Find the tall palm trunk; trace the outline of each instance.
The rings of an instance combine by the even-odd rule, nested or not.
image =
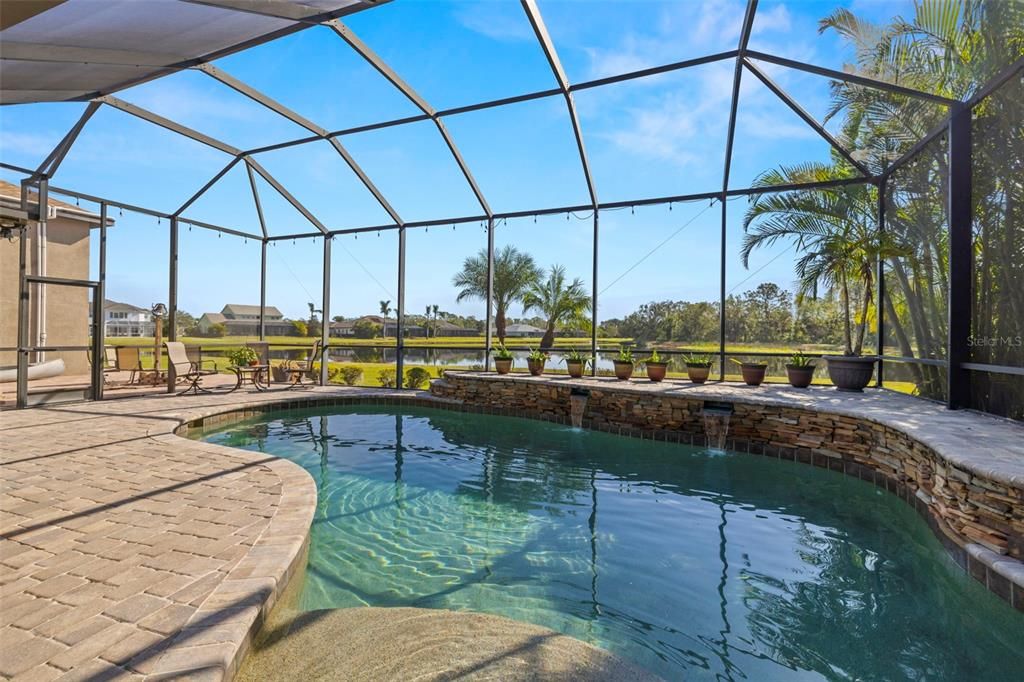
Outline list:
[[[872,290],[870,278],[865,278],[863,300],[861,308],[861,315],[858,327],[856,345],[854,349],[854,355],[860,355],[862,351],[867,325],[867,315],[870,307]]]
[[[543,350],[549,349],[553,347],[555,334],[555,324],[553,320],[549,320],[546,326],[546,329],[540,343],[540,348]]]
[[[848,355],[852,355],[852,338],[849,290],[847,275],[844,271],[841,275],[841,299],[844,312],[844,354]]]
[[[500,344],[504,345],[506,334],[506,328],[507,324],[505,306],[499,303],[496,307],[494,323],[497,336]]]

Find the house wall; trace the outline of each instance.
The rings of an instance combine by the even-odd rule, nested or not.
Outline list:
[[[48,345],[87,345],[89,341],[89,290],[84,288],[46,285],[46,328]],[[89,280],[89,224],[80,221],[58,218],[49,221],[47,231],[47,276]],[[18,239],[11,242],[5,240],[0,243],[0,349],[17,347],[18,269],[20,245]],[[88,354],[83,351],[46,353],[46,360],[62,358],[67,366],[66,374],[89,374]],[[27,229],[30,273],[38,272],[36,259],[37,232],[34,226]],[[2,350],[0,354],[0,365],[16,365],[16,353],[12,350]],[[38,322],[33,305],[30,309],[30,342],[34,342]],[[35,299],[36,293],[34,289],[30,294],[30,302]]]

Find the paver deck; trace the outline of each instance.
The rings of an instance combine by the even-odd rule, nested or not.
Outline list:
[[[0,412],[0,676],[16,680],[135,679],[189,670],[198,678],[220,679],[235,663],[238,650],[301,556],[315,505],[315,488],[309,476],[295,464],[263,455],[181,439],[171,433],[183,421],[253,403],[320,397],[347,389],[320,388],[302,391],[176,397],[161,396]]]

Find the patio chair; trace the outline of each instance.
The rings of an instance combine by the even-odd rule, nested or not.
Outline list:
[[[110,382],[108,375],[119,371],[116,348],[112,346],[104,346],[102,377],[104,383]]]
[[[311,386],[319,383],[319,373],[314,366],[318,359],[322,359],[323,344],[321,340],[317,338],[305,360],[293,360],[289,361],[286,369],[292,386],[308,385]],[[303,384],[303,378],[309,379],[309,384]]]
[[[117,346],[115,349],[115,365],[118,371],[130,371],[129,384],[135,383],[139,374],[143,369],[141,362],[140,349],[136,346]]]
[[[200,385],[204,377],[213,375],[217,373],[217,369],[203,369],[200,363],[193,362],[188,356],[185,345],[181,342],[168,341],[164,343],[167,352],[168,366],[174,373],[176,383],[189,383],[188,388],[177,395],[198,394],[199,392],[210,393]]]

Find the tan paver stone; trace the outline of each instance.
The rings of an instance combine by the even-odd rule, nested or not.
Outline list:
[[[65,650],[64,646],[52,640],[40,637],[33,637],[15,646],[4,649],[3,654],[0,658],[0,674],[9,677],[13,677],[34,667],[45,663]]]
[[[196,609],[191,606],[176,603],[168,605],[138,621],[139,626],[165,635],[169,635],[182,629]]]
[[[134,623],[166,606],[168,602],[164,599],[146,594],[136,594],[111,606],[104,611],[104,615],[114,618],[121,621]]]
[[[41,582],[38,584],[28,588],[26,591],[38,597],[54,598],[63,593],[85,585],[89,582],[83,578],[69,575],[60,575]]]
[[[97,657],[104,651],[118,642],[132,635],[137,629],[128,624],[118,623],[112,626],[107,627],[90,636],[83,639],[58,655],[51,658],[50,664],[68,670]]]

